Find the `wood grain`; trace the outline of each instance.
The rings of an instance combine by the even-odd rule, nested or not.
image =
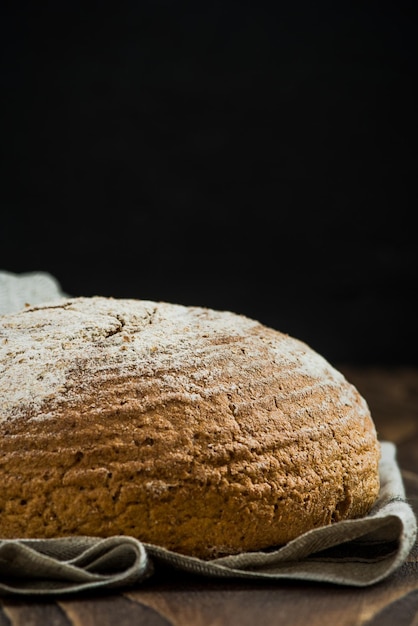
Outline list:
[[[257,626],[261,624],[277,625],[346,626],[418,626],[418,548],[416,544],[405,564],[389,578],[374,586],[363,589],[349,588],[323,584],[283,581],[279,583],[206,581],[181,574],[175,581],[159,579],[145,583],[141,587],[121,593],[95,595],[46,601],[4,598],[0,602],[0,626],[209,626]],[[397,444],[398,454],[408,500],[418,516],[418,369],[410,368],[341,367],[348,379],[356,385],[368,402],[381,439],[390,440]]]

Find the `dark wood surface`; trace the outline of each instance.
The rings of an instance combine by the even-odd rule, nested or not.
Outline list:
[[[373,586],[362,589],[301,582],[256,583],[252,582],[208,582],[180,576],[176,581],[152,580],[136,589],[118,593],[94,594],[50,600],[0,599],[0,626],[131,626],[136,625],[159,626],[207,626],[287,625],[334,626],[418,626],[418,546],[416,545],[404,565],[389,578]],[[418,515],[418,368],[405,367],[389,368],[340,366],[339,368],[367,399],[375,421],[380,439],[392,441],[397,445],[398,456],[408,499]]]

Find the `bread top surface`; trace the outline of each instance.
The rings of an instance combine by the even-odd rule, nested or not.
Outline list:
[[[146,300],[118,299],[97,296],[73,298],[42,306],[30,307],[20,312],[0,317],[0,421],[18,419],[43,420],[61,408],[93,406],[98,388],[114,381],[135,380],[137,409],[142,410],[170,400],[183,401],[188,404],[198,403],[201,399],[229,393],[243,397],[244,403],[280,395],[289,400],[289,391],[301,401],[322,390],[324,406],[331,398],[334,408],[351,406],[356,415],[370,415],[366,403],[344,376],[304,343],[245,316],[230,312]],[[297,414],[296,400],[292,416]],[[303,402],[299,408],[304,412]]]

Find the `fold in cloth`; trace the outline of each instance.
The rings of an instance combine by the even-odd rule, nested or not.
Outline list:
[[[396,446],[390,442],[381,442],[382,454],[380,465],[380,494],[371,512],[364,518],[343,521],[307,532],[283,546],[258,552],[245,553],[206,561],[183,555],[141,542],[130,536],[116,536],[108,538],[78,537],[38,540],[34,539],[0,540],[0,594],[7,595],[47,596],[76,593],[99,588],[120,589],[139,585],[157,573],[172,574],[175,581],[177,571],[189,572],[197,576],[215,578],[272,580],[295,579],[361,587],[371,585],[389,576],[405,562],[415,542],[417,534],[416,516],[406,499],[400,471],[396,461]]]

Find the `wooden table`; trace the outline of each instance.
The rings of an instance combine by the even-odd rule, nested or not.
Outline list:
[[[293,582],[265,583],[212,581],[194,580],[180,575],[176,581],[152,580],[134,590],[117,593],[92,594],[51,600],[0,599],[0,626],[131,626],[135,625],[160,626],[176,625],[189,626],[221,625],[230,626],[273,626],[277,625],[342,626],[364,625],[371,626],[418,626],[418,545],[416,545],[405,564],[391,577],[376,585],[364,589],[333,586],[325,584]],[[418,516],[418,368],[404,367],[385,369],[374,367],[347,367],[340,364],[339,368],[367,399],[375,421],[380,439],[392,441],[398,445],[398,458],[409,500]]]

